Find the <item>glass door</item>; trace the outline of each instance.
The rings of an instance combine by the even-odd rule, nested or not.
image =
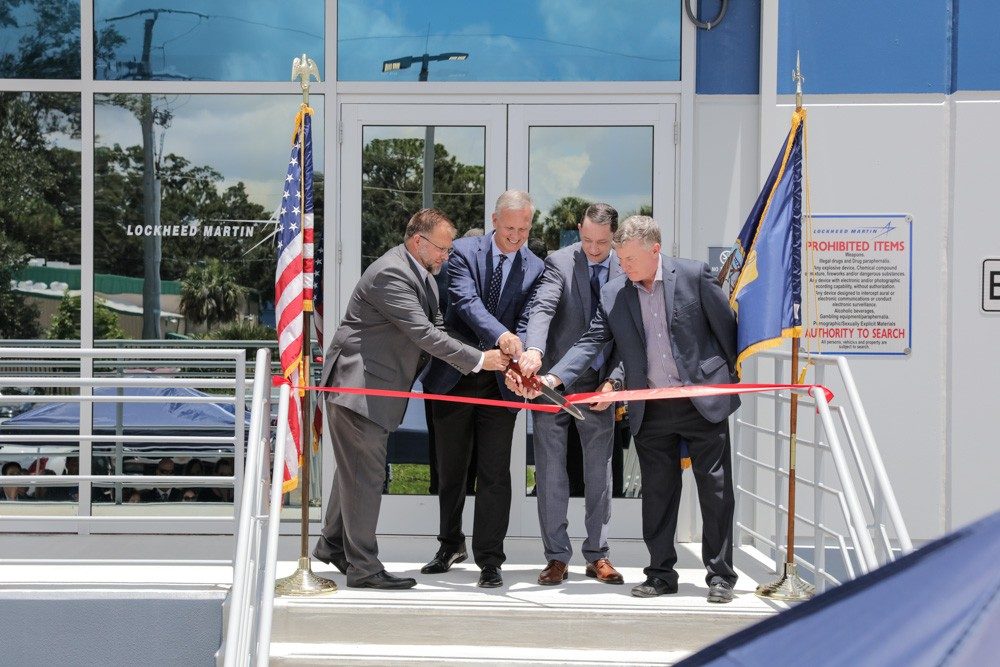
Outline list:
[[[342,105],[343,143],[341,154],[341,203],[339,234],[342,259],[339,275],[338,323],[359,277],[371,262],[401,242],[408,217],[424,206],[442,209],[457,226],[459,235],[489,229],[493,203],[506,187],[506,107],[499,105],[388,105],[348,104]],[[379,532],[435,535],[438,530],[438,503],[424,400],[410,400],[401,427],[389,437],[387,479],[379,525]],[[466,503],[466,525],[471,526],[473,502]]]
[[[509,141],[508,186],[530,190],[538,211],[532,235],[542,240],[548,252],[578,241],[576,227],[589,203],[605,202],[618,209],[620,221],[633,214],[652,215],[661,226],[664,253],[672,254],[677,215],[675,129],[676,104],[645,104],[637,105],[513,105],[509,107]],[[610,532],[615,537],[641,538],[640,506],[641,488],[638,461],[625,423],[617,423],[613,467],[614,496]],[[515,446],[512,464],[515,504],[522,501],[520,535],[539,536],[534,481],[531,415],[527,416],[524,447]],[[573,429],[568,441],[567,464],[571,489],[569,528],[571,537],[585,537],[581,443]],[[678,535],[682,540],[691,533],[690,489],[694,481],[687,475],[685,501],[679,520]]]

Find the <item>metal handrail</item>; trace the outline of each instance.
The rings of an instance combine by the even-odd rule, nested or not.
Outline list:
[[[240,500],[240,513],[234,558],[233,583],[225,604],[227,620],[225,636],[219,655],[225,667],[246,666],[262,660],[266,663],[270,632],[270,601],[273,597],[274,568],[281,501],[285,429],[278,428],[274,455],[269,466],[271,428],[270,352],[267,348],[257,352],[251,404],[251,420],[245,484]],[[279,391],[278,424],[287,422],[289,388],[285,384]],[[269,609],[266,619],[267,641],[262,641],[261,630],[264,626],[263,609]],[[268,522],[268,532],[264,532],[264,521]]]
[[[232,487],[236,498],[241,494],[244,449],[246,376],[245,351],[241,349],[174,349],[152,348],[128,349],[49,347],[9,347],[0,347],[0,365],[4,370],[0,386],[39,386],[60,387],[78,389],[79,393],[60,395],[3,396],[2,402],[76,402],[81,405],[76,431],[61,434],[11,432],[0,436],[0,445],[10,444],[29,445],[29,451],[49,450],[45,444],[72,443],[77,446],[81,470],[79,475],[37,476],[0,476],[0,484],[37,487],[79,486],[79,500],[76,514],[57,516],[0,514],[0,524],[35,520],[41,523],[74,521],[82,532],[88,531],[87,524],[99,522],[171,521],[233,523],[234,516],[193,517],[189,516],[164,517],[93,515],[92,510],[92,488],[107,485],[149,487],[164,485],[169,478],[169,486]],[[91,417],[94,403],[167,402],[189,402],[234,405],[232,436],[175,435],[127,435],[121,432],[95,434]],[[214,445],[232,451],[234,474],[227,476],[200,477],[177,475],[167,478],[148,475],[91,474],[91,458],[95,452],[114,451],[129,443],[181,445],[185,444]],[[109,377],[94,377],[93,367],[114,365],[124,360],[155,366],[193,361],[232,366],[233,376],[228,378],[190,379],[169,378],[149,373]],[[95,396],[93,387],[180,387],[225,389],[227,393],[202,397]],[[80,364],[79,376],[17,375],[11,368],[47,363],[53,360],[73,360]],[[170,449],[162,446],[142,453],[159,452]]]
[[[797,480],[813,490],[812,516],[801,505],[795,519],[814,529],[814,563],[802,562],[820,578],[835,581],[825,569],[825,551],[828,537],[837,541],[849,578],[854,576],[855,566],[861,574],[877,567],[880,560],[875,548],[876,539],[885,560],[893,560],[899,551],[905,553],[912,550],[912,545],[846,358],[842,356],[805,354],[800,357],[817,365],[816,383],[823,384],[825,368],[836,369],[844,387],[836,389],[842,403],[831,408],[820,389],[800,399],[800,405],[815,409],[812,439],[799,434],[796,441],[812,450],[813,472],[811,481],[802,476]],[[773,395],[763,394],[754,397],[774,401],[773,422],[766,425],[746,416],[757,403],[748,401],[736,420],[734,456],[739,515],[736,522],[737,531],[750,539],[770,546],[776,563],[784,557],[781,530],[788,512],[782,501],[789,471],[780,464],[786,452],[789,434],[781,430],[783,407],[791,401],[785,392]],[[790,352],[768,351],[758,355],[758,368],[769,359],[774,363],[774,382],[786,376]],[[744,440],[756,444],[756,437],[766,435],[774,440],[773,463],[758,458],[756,450],[743,447]],[[824,520],[824,496],[832,495],[843,521],[843,535]],[[760,538],[769,529],[757,526],[758,506],[769,507],[773,512],[773,528],[777,534],[773,540]],[[755,471],[770,472],[773,476],[773,499],[767,498]],[[834,463],[836,485],[827,484],[832,476],[823,474],[824,460]],[[888,525],[897,540],[898,548],[892,546],[882,515],[888,515]],[[857,432],[852,429],[851,416],[859,427]],[[758,380],[768,381],[763,373],[758,373]],[[853,550],[853,559],[847,548],[848,542]],[[800,412],[800,431],[804,430]],[[841,430],[847,446],[842,445]],[[795,561],[803,560],[800,552]]]

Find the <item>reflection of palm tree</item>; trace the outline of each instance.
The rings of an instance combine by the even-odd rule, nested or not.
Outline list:
[[[248,292],[247,288],[238,284],[234,272],[217,259],[210,259],[203,265],[189,268],[181,282],[181,295],[180,308],[185,317],[192,322],[206,324],[206,328],[211,329],[213,324],[233,320],[239,313],[242,303]]]

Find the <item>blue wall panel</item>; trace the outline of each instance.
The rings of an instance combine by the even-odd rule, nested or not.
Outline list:
[[[956,60],[954,90],[1000,90],[1000,3],[995,0],[953,0],[957,6],[956,49]]]
[[[718,27],[708,30],[697,30],[697,62],[696,93],[701,94],[759,94],[760,10],[760,0],[730,0],[726,16]],[[707,22],[716,16],[721,5],[721,0],[703,0],[699,3],[692,0],[692,7],[700,5],[699,19]]]
[[[795,93],[790,73],[794,69],[796,50],[801,52],[805,92],[815,94],[899,93],[949,93],[952,88],[951,46],[953,0],[780,0],[777,88],[779,94]],[[982,48],[996,48],[996,38],[983,42]],[[995,20],[989,25],[994,35],[998,32]]]

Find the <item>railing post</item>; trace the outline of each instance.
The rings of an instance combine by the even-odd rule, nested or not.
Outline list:
[[[865,573],[879,566],[874,551],[874,547],[864,514],[861,509],[855,486],[851,477],[845,456],[831,418],[829,407],[822,389],[816,388],[812,392],[823,423],[824,429],[829,439],[829,444],[836,468],[841,479],[851,521],[854,527],[857,539],[856,546],[859,552],[859,560],[861,572]]]
[[[812,423],[812,442],[815,443],[813,448],[814,514],[815,527],[814,532],[814,559],[817,572],[813,582],[820,593],[826,590],[826,578],[818,573],[826,570],[826,559],[825,546],[826,536],[821,527],[825,525],[824,516],[824,494],[820,488],[823,481],[823,453],[820,447],[818,421],[813,414]],[[816,366],[816,384],[824,385],[824,366]]]

